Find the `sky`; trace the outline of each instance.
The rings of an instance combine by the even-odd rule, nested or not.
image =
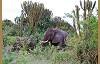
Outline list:
[[[24,1],[33,1],[33,3],[36,2],[43,3],[45,7],[46,8],[47,8],[53,12],[53,16],[60,16],[62,19],[64,15],[65,16],[64,13],[71,13],[71,12],[75,7],[75,5],[79,5],[79,1],[81,0],[2,0],[2,20],[7,19],[8,19],[14,22],[14,18],[18,16],[20,16],[21,12],[21,5],[23,2]],[[71,25],[72,23],[71,19],[67,18],[65,19],[64,17],[64,20],[68,21]],[[96,9],[98,6],[98,0],[95,1],[97,1],[96,5]],[[93,2],[96,0],[92,0]]]

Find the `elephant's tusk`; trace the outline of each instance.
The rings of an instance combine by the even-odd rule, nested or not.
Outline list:
[[[45,41],[40,41],[43,43],[49,42],[47,41],[49,40]]]

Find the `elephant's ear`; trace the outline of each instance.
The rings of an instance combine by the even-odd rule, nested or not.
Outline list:
[[[51,34],[52,32],[51,36],[51,40],[53,40],[57,32],[56,30],[52,30]]]

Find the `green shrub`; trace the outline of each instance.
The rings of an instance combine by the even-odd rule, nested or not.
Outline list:
[[[98,35],[97,31],[98,33],[97,28],[97,21],[96,17],[92,16],[94,17],[89,18],[91,19],[84,21],[87,23],[84,23],[85,27],[84,26],[85,30],[84,28],[84,35],[82,40],[81,38],[80,44],[77,45],[77,54],[79,61],[80,59],[80,63],[82,63],[87,64],[85,63],[90,64],[97,64],[98,60],[97,62],[98,55],[97,51],[98,47],[97,45],[98,45],[97,41],[98,42],[97,38],[98,40],[97,33]]]
[[[14,36],[4,36],[3,39],[3,44],[4,46],[11,45],[15,43],[16,37]]]
[[[12,60],[13,62],[15,58],[15,53],[13,52],[7,53],[5,49],[3,49],[3,55],[2,60],[3,64],[11,64]]]

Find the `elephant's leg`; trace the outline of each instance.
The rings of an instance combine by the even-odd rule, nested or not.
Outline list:
[[[66,45],[64,42],[61,42],[58,44],[59,48],[58,50],[63,50],[64,52]]]
[[[61,42],[57,45],[59,46],[58,50],[62,50],[63,43]]]
[[[49,43],[50,46],[52,46],[52,40],[50,40]]]

